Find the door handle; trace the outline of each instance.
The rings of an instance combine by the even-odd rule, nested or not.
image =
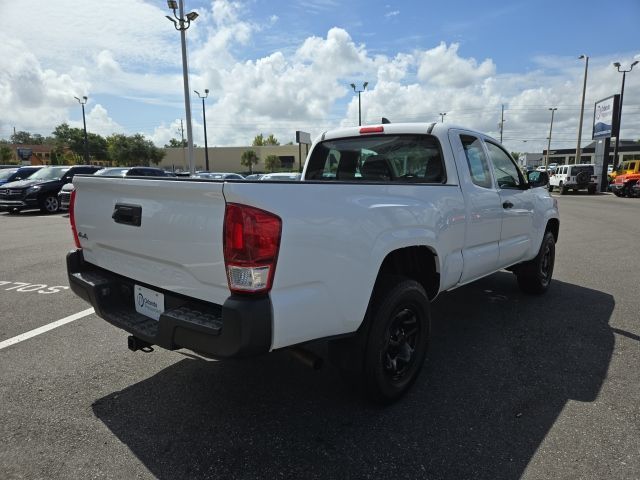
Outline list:
[[[141,227],[142,208],[138,205],[116,204],[112,216],[113,220],[117,223],[134,226]]]
[[[509,201],[504,201],[502,205],[504,209],[509,209],[513,207],[515,205]]]

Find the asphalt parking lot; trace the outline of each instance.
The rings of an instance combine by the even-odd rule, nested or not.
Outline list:
[[[331,367],[314,372],[282,352],[243,361],[216,362],[203,360],[187,352],[132,353],[126,347],[126,334],[86,311],[90,307],[68,289],[64,257],[73,244],[66,216],[24,212],[19,215],[0,214],[0,479],[153,478],[349,478],[626,479],[640,479],[640,256],[638,252],[640,199],[579,195],[558,196],[561,224],[553,286],[547,294],[538,298],[521,294],[511,273],[502,272],[439,297],[433,305],[433,335],[428,363],[413,390],[400,402],[384,409],[370,405]],[[60,320],[69,322],[14,344],[17,336]]]

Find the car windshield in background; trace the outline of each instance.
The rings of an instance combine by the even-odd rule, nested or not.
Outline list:
[[[0,171],[0,180],[6,179],[8,178],[18,171],[18,169],[3,169],[1,170]]]
[[[389,134],[355,137],[324,141],[315,147],[310,158],[306,174],[306,180],[362,182],[435,183],[444,183],[446,179],[439,143],[436,138],[430,135],[394,135]]]
[[[123,176],[127,174],[128,168],[105,168],[96,172],[95,175],[102,176]]]
[[[45,181],[60,180],[69,169],[69,167],[46,167],[48,168],[43,168],[29,177],[29,180],[38,180]]]

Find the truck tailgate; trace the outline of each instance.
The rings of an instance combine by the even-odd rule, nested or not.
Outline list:
[[[86,176],[76,178],[75,220],[85,260],[90,263],[145,284],[214,303],[222,303],[229,295],[223,256],[223,225],[225,206],[223,183],[154,179],[115,178]],[[125,218],[123,223],[113,218],[116,205],[131,207],[140,214],[139,226]]]

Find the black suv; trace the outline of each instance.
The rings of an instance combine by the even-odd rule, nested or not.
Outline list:
[[[25,180],[7,183],[0,187],[0,211],[8,211],[13,214],[22,210],[39,208],[43,213],[56,213],[59,208],[58,193],[64,184],[71,182],[74,175],[79,174],[93,174],[101,167],[84,165],[82,166],[51,166],[43,168]]]

